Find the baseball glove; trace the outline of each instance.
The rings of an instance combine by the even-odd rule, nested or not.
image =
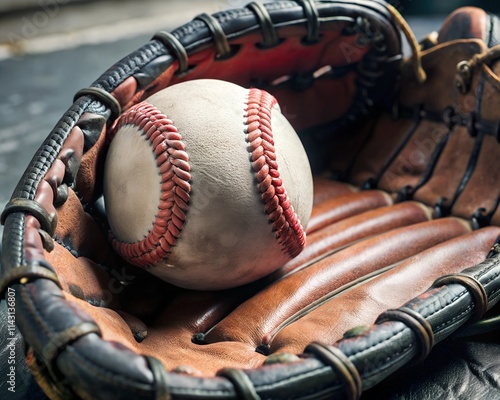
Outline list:
[[[74,102],[38,150],[1,215],[4,224],[1,289],[8,301],[15,298],[17,325],[26,343],[26,361],[37,383],[51,399],[282,399],[359,398],[392,374],[408,373],[401,368],[424,361],[435,345],[459,330],[463,336],[493,329],[500,290],[500,210],[500,174],[494,166],[498,156],[500,116],[494,102],[500,97],[498,19],[478,9],[462,9],[450,16],[441,29],[418,44],[398,11],[381,0],[296,1],[254,2],[242,9],[201,16],[171,32],[157,32],[151,41],[110,68],[95,83],[77,93]],[[306,250],[271,275],[245,286],[222,291],[202,292],[176,288],[121,260],[107,241],[108,226],[102,199],[103,164],[115,122],[121,113],[168,85],[199,78],[215,78],[267,90],[274,95],[305,144],[315,173],[314,208],[307,230]],[[408,37],[413,54],[403,59],[400,33]]]

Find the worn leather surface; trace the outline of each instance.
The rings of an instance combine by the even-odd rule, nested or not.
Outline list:
[[[497,193],[482,179],[486,165],[495,165],[498,147],[484,126],[444,122],[442,114],[447,107],[467,105],[467,93],[457,93],[453,63],[487,52],[496,21],[477,9],[460,10],[444,26],[458,25],[471,35],[455,39],[443,28],[440,41],[423,51],[422,62],[428,76],[427,83],[417,84],[410,59],[403,63],[396,119],[388,113],[367,122],[354,140],[331,145],[336,135],[325,136],[346,126],[340,115],[370,116],[358,109],[360,93],[348,64],[342,82],[328,74],[304,88],[302,79],[281,79],[290,72],[291,50],[307,32],[303,9],[293,2],[278,2],[269,7],[275,23],[283,20],[280,33],[291,37],[273,52],[254,45],[263,38],[254,14],[248,9],[217,16],[238,52],[231,71],[224,78],[253,85],[256,77],[291,110],[308,110],[305,117],[292,122],[305,138],[321,148],[308,147],[320,161],[315,169],[328,166],[328,172],[316,177],[313,216],[305,251],[276,272],[256,282],[227,291],[197,292],[175,287],[121,261],[107,241],[108,229],[101,202],[102,162],[111,138],[103,119],[110,118],[112,108],[103,97],[81,96],[42,146],[17,188],[5,222],[3,275],[19,295],[17,324],[28,346],[27,360],[38,383],[51,398],[198,398],[358,398],[364,390],[366,398],[426,398],[435,387],[450,388],[459,399],[472,393],[459,387],[456,377],[464,374],[464,368],[474,371],[473,385],[481,385],[485,396],[497,389],[496,361],[483,355],[498,348],[496,343],[448,337],[500,301],[500,259],[493,247],[500,234],[494,211]],[[195,77],[219,77],[232,59],[216,58],[221,46],[206,46],[210,36],[207,26],[199,19],[177,31],[177,38],[190,54],[191,74],[175,74],[181,62],[156,40],[118,63],[98,80],[97,87],[112,92],[124,110],[167,85]],[[334,66],[342,60],[339,44],[359,45],[360,32],[349,34],[349,28],[364,26],[358,15],[380,24],[388,42],[385,51],[398,59],[398,34],[382,1],[318,3],[320,15],[343,15],[348,18],[328,20],[323,43],[311,45],[311,54]],[[495,65],[477,65],[469,83],[477,99],[483,99],[478,87],[495,89]],[[294,60],[299,75],[316,67],[314,57],[304,57],[306,45]],[[438,364],[439,352],[459,346],[458,356]],[[485,119],[495,119],[494,109],[480,108],[473,107]],[[483,220],[474,212],[479,204],[492,216]],[[444,275],[462,273],[446,283],[435,282]],[[369,48],[358,55],[369,65]],[[284,23],[298,14],[302,23]],[[478,146],[489,149],[471,157]],[[252,69],[244,65],[251,55]],[[407,114],[408,109],[427,112]],[[497,187],[494,175],[490,186]]]
[[[353,153],[352,166],[339,175],[347,174],[350,180],[361,186],[382,189],[395,193],[400,198],[412,198],[435,208],[437,213],[458,215],[468,219],[479,216],[491,220],[498,206],[498,171],[490,168],[492,159],[496,157],[498,141],[496,131],[491,133],[488,125],[498,123],[499,115],[494,105],[498,90],[498,67],[495,58],[488,64],[472,69],[467,89],[463,93],[457,86],[457,64],[471,59],[478,54],[485,54],[489,48],[497,43],[496,30],[499,23],[498,18],[476,8],[461,8],[450,15],[443,24],[436,43],[421,52],[423,69],[427,72],[427,81],[422,84],[417,82],[409,63],[403,66],[399,97],[391,114],[384,114],[373,124],[368,125],[369,136],[357,153]],[[387,132],[391,132],[391,140],[387,140]]]
[[[489,121],[499,121],[496,97],[498,93],[498,62],[494,61],[480,70],[474,70],[471,87],[465,95],[456,90],[452,63],[466,59],[475,53],[498,44],[498,19],[486,15],[481,9],[465,8],[456,11],[448,17],[440,30],[437,44],[423,52],[423,63],[429,78],[425,85],[432,85],[424,91],[416,90],[411,78],[402,84],[400,103],[415,110],[413,117],[395,120],[388,116],[382,116],[371,140],[382,143],[383,129],[391,129],[400,136],[398,154],[394,145],[375,149],[386,153],[372,153],[380,157],[360,157],[352,173],[360,184],[376,176],[377,184],[373,186],[404,192],[402,198],[416,186],[421,185],[420,190],[413,196],[430,205],[434,204],[442,197],[453,198],[470,162],[470,156],[475,145],[482,142],[471,176],[453,206],[451,213],[469,217],[478,213],[497,224],[498,193],[497,168],[492,168],[495,163],[493,153],[498,154],[498,140],[493,136],[488,135],[472,137],[467,127],[458,127],[452,130],[444,123],[432,117],[418,116],[418,109],[438,111],[437,116],[447,107],[453,106],[466,116],[474,113]],[[436,346],[431,354],[424,362],[400,371],[364,394],[361,399],[492,399],[498,397],[500,380],[498,358],[499,346],[497,334],[458,336]],[[429,175],[429,164],[433,159],[439,160],[433,171]],[[451,170],[458,173],[452,177],[443,175]],[[387,166],[386,159],[392,156],[393,162]],[[429,180],[422,185],[426,172]],[[442,154],[437,157],[439,147]],[[463,154],[464,147],[470,149]]]
[[[473,233],[465,220],[447,218],[430,221],[430,211],[421,203],[406,202],[372,209],[328,225],[308,236],[308,245],[302,255],[268,278],[247,287],[223,292],[197,292],[175,289],[147,274],[134,269],[126,273],[131,286],[116,293],[110,290],[109,275],[93,261],[93,256],[79,257],[75,273],[75,260],[57,243],[54,251],[46,254],[47,259],[56,269],[67,300],[92,317],[102,329],[103,339],[122,344],[140,353],[159,357],[169,370],[188,367],[203,375],[213,375],[223,367],[249,368],[261,366],[267,356],[276,353],[301,353],[310,341],[331,342],[341,339],[343,332],[354,326],[371,324],[383,310],[397,307],[424,291],[441,275],[461,271],[482,261],[500,233],[500,228],[488,227]],[[333,318],[334,325],[325,324],[325,315]],[[140,287],[146,287],[149,293],[146,297]],[[173,298],[162,296],[171,291]],[[354,236],[348,235],[351,230],[355,231]],[[191,340],[197,334],[196,344]],[[363,285],[351,287],[356,282]],[[364,283],[370,276],[375,278]]]

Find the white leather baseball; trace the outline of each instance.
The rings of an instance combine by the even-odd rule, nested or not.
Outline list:
[[[124,259],[175,285],[192,289],[213,290],[239,286],[256,280],[274,271],[302,251],[305,243],[305,228],[312,209],[312,177],[307,155],[296,133],[281,112],[273,96],[258,89],[247,89],[224,81],[203,79],[176,84],[153,95],[121,116],[107,154],[104,172],[104,197],[114,248]]]

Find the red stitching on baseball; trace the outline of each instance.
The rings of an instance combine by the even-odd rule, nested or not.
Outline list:
[[[246,114],[247,136],[253,169],[255,173],[262,199],[265,204],[265,210],[272,225],[275,236],[285,253],[292,257],[297,256],[303,249],[305,245],[305,233],[298,217],[295,213],[282,182],[277,163],[271,124],[272,108],[276,105],[277,101],[272,95],[264,91],[252,88],[248,93]]]
[[[138,127],[144,139],[150,143],[162,181],[160,198],[157,215],[148,234],[143,240],[133,243],[124,243],[111,236],[112,245],[119,254],[136,265],[146,267],[153,265],[168,255],[181,231],[185,221],[190,195],[190,171],[189,158],[180,134],[170,119],[154,106],[145,101],[134,106],[121,117],[116,125],[115,132],[124,125],[132,125]]]

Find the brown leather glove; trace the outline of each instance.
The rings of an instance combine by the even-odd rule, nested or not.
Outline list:
[[[412,37],[402,17],[383,1],[338,1],[283,1],[199,17],[171,33],[159,32],[153,40],[109,69],[89,88],[82,90],[32,160],[3,213],[2,291],[16,296],[16,322],[27,344],[27,361],[36,380],[50,398],[115,399],[356,398],[404,366],[422,361],[434,346],[465,324],[478,320],[499,301],[500,275],[497,216],[499,178],[492,167],[498,148],[498,120],[494,108],[481,105],[485,93],[495,97],[495,47],[490,50],[497,21],[479,9],[469,9],[450,17],[436,40],[428,39],[426,51],[413,44],[413,56],[402,61],[400,31]],[[113,122],[125,110],[168,85],[195,78],[217,78],[264,89],[275,95],[305,143],[316,172],[313,215],[307,229],[307,249],[272,275],[245,286],[218,292],[199,292],[176,288],[125,262],[114,253],[107,239],[108,226],[102,204],[102,171]],[[462,27],[467,39],[451,37],[454,23]],[[464,60],[459,73],[463,87],[454,85],[456,65]],[[464,109],[470,95],[475,96],[474,109]],[[407,152],[412,168],[402,170]],[[395,117],[384,112],[395,109]]]

